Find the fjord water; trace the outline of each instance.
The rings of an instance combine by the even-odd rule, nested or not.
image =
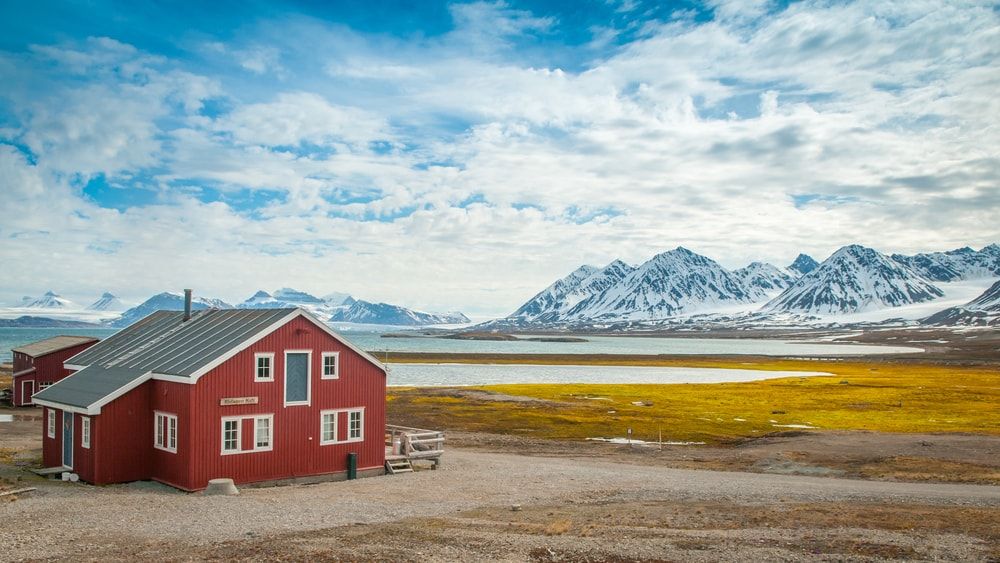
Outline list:
[[[12,348],[60,335],[89,336],[103,339],[115,333],[119,329],[91,328],[0,328],[0,362],[12,362]]]
[[[622,336],[583,336],[587,342],[542,342],[526,340],[508,341],[457,340],[421,337],[402,337],[382,338],[379,334],[344,332],[345,336],[362,349],[377,352],[379,359],[383,359],[382,352],[388,351],[390,355],[395,352],[518,354],[604,354],[643,355],[671,354],[684,355],[754,355],[777,356],[833,356],[914,353],[923,352],[921,348],[897,346],[882,346],[802,341],[761,339],[683,338]]]
[[[711,368],[615,366],[531,365],[505,364],[406,364],[389,364],[388,386],[454,386],[541,383],[655,384],[684,383],[691,384],[741,382],[790,377],[804,377],[830,374],[821,372],[783,371]]]
[[[361,349],[376,352],[380,360],[387,351],[391,362],[393,352],[517,354],[610,354],[745,355],[788,356],[850,356],[922,352],[920,348],[896,346],[882,346],[803,341],[762,339],[678,338],[623,336],[584,336],[587,342],[560,342],[456,340],[415,336],[383,338],[380,333],[344,331],[340,333]],[[0,328],[0,361],[11,361],[11,348],[62,334],[81,335],[105,338],[115,333],[116,329],[93,328],[89,329],[43,328]]]

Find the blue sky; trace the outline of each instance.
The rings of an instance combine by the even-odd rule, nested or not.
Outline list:
[[[135,302],[154,292],[192,286],[202,295],[241,301],[258,289],[291,286],[319,294],[337,291],[429,310],[459,309],[478,316],[506,314],[548,283],[583,263],[638,262],[681,244],[734,268],[756,259],[784,265],[802,251],[821,259],[843,244],[862,243],[891,253],[938,250],[999,240],[1000,114],[1000,16],[993,2],[769,2],[765,0],[508,2],[218,2],[212,3],[60,2],[5,3],[0,13],[0,197],[7,212],[0,226],[0,260],[15,265],[0,281],[0,303],[52,289],[84,301],[109,289]]]

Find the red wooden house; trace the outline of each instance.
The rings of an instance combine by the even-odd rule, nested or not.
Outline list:
[[[35,402],[45,407],[43,456],[46,467],[66,467],[90,483],[103,484],[152,479],[188,491],[204,489],[213,478],[232,478],[237,484],[298,479],[346,477],[351,453],[359,476],[384,473],[384,453],[386,371],[382,364],[302,309],[204,310],[194,312],[158,311],[66,361],[75,374],[35,395]]]
[[[13,348],[13,406],[33,406],[33,395],[38,391],[46,388],[68,376],[73,372],[65,368],[63,364],[66,359],[79,353],[97,342],[97,338],[82,336],[57,336],[52,338]]]

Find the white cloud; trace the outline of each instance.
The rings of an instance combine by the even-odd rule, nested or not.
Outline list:
[[[916,252],[998,241],[1000,123],[999,16],[986,5],[870,2],[840,3],[799,2],[779,12],[764,2],[718,3],[712,23],[682,19],[650,24],[642,38],[605,54],[578,72],[520,59],[515,38],[550,33],[559,22],[495,3],[453,7],[458,29],[440,37],[405,41],[310,27],[285,29],[289,44],[279,43],[272,32],[264,41],[204,47],[227,56],[258,43],[274,50],[249,72],[209,81],[193,69],[109,40],[92,40],[76,48],[40,46],[33,51],[76,76],[74,84],[31,70],[31,63],[13,56],[0,57],[0,68],[20,85],[5,94],[22,121],[2,132],[36,153],[35,165],[10,148],[0,152],[4,202],[20,197],[29,213],[3,226],[0,258],[8,262],[33,253],[59,253],[62,260],[50,280],[141,294],[191,284],[201,293],[241,300],[257,289],[289,285],[320,293],[336,290],[431,310],[460,308],[473,313],[507,313],[553,279],[584,263],[602,264],[619,257],[634,263],[680,243],[735,268],[758,258],[784,264],[802,250],[822,259],[841,244],[858,242],[891,251]],[[65,173],[127,175],[149,168],[157,202],[118,213],[80,198]],[[12,297],[35,292],[34,281],[50,272],[27,267],[0,288]],[[232,107],[214,117],[199,115],[201,103],[220,96]],[[246,192],[279,196],[248,206],[233,202]],[[87,250],[87,245],[120,240],[110,255]],[[223,201],[203,202],[201,188],[224,191]],[[308,54],[293,42],[304,34],[315,39]],[[285,63],[281,83],[274,84],[275,62]]]

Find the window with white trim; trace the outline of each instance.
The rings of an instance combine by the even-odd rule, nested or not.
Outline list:
[[[241,419],[237,418],[222,419],[222,453],[232,453],[239,452],[241,447]]]
[[[81,417],[81,447],[89,449],[91,440],[91,419],[88,417]]]
[[[50,381],[44,381],[39,383],[39,390],[43,390],[49,387],[54,383]]]
[[[274,353],[258,353],[254,355],[255,359],[255,382],[268,382],[274,380]]]
[[[178,427],[177,416],[172,414],[154,411],[155,415],[154,434],[154,448],[172,453],[176,453],[177,449],[177,431]]]
[[[321,411],[321,435],[320,445],[328,445],[333,444],[363,441],[364,411],[364,407],[356,408]],[[342,413],[346,413],[347,425],[347,436],[345,440],[340,440],[338,434],[339,418]]]
[[[339,379],[339,352],[322,352],[322,379]]]
[[[252,415],[222,418],[222,447],[221,451],[222,455],[269,451],[273,450],[273,413],[264,415]],[[242,430],[245,420],[253,420],[253,449],[243,449]]]
[[[337,443],[338,439],[337,432],[337,419],[339,415],[339,411],[330,411],[321,413],[321,445]]]
[[[55,425],[56,421],[55,410],[51,408],[47,408],[47,437],[51,439],[55,439]]]
[[[348,441],[358,441],[363,440],[363,410],[353,410],[348,412]]]
[[[270,417],[255,417],[254,421],[255,427],[255,450],[271,449],[272,445],[272,430],[271,426],[272,420]]]

